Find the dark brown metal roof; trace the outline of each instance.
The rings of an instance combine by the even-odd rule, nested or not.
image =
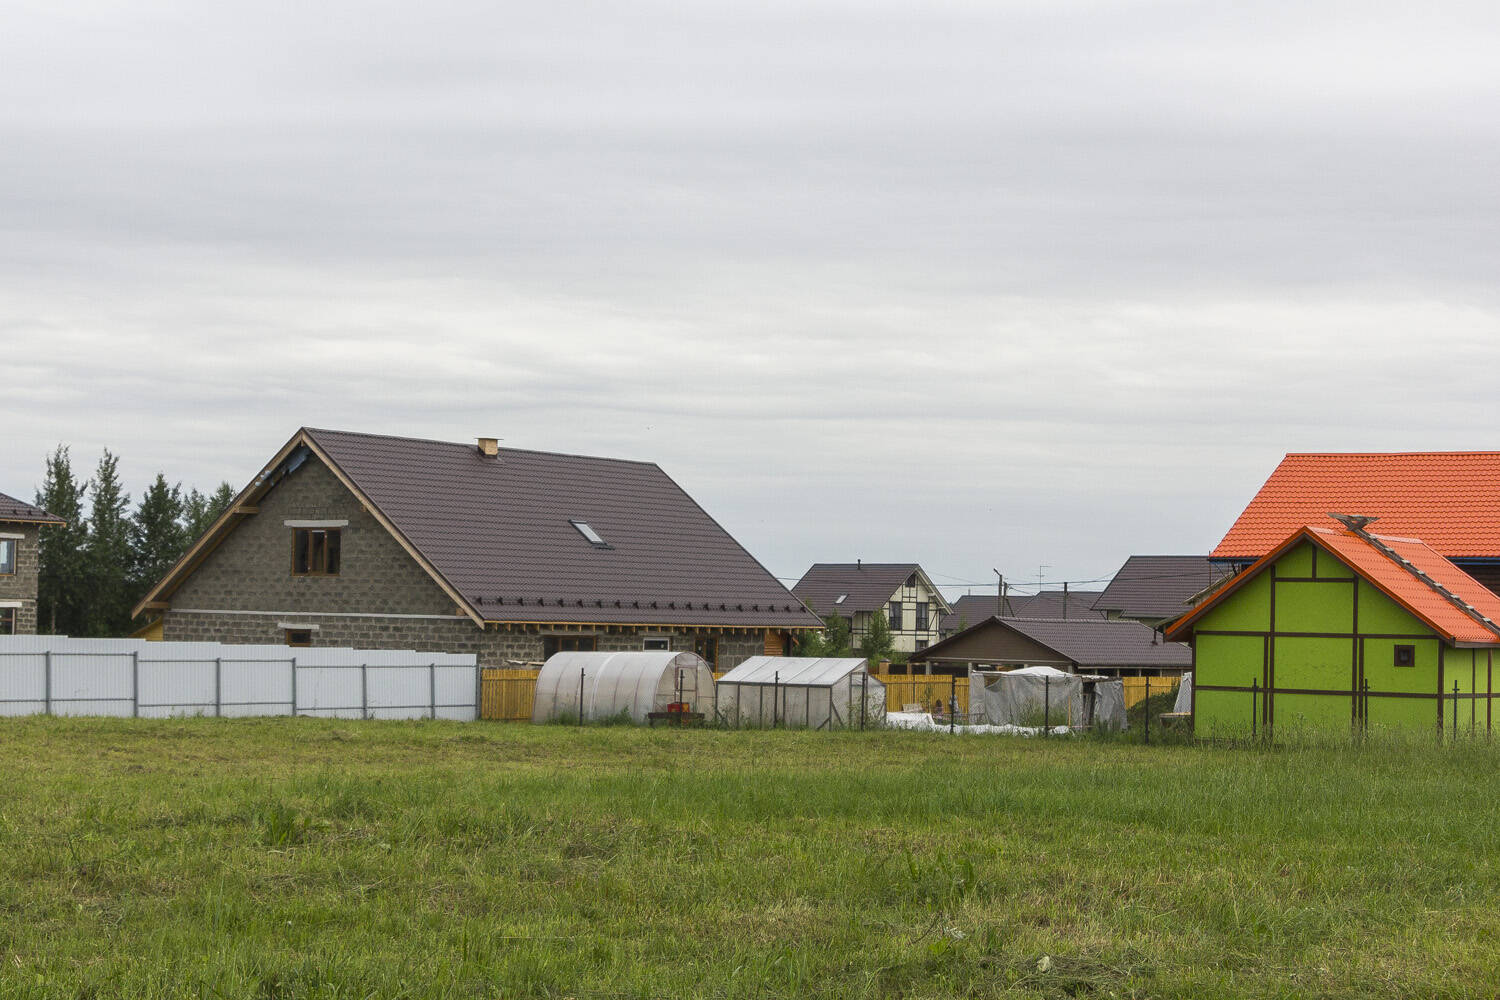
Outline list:
[[[813,565],[792,589],[793,593],[820,615],[838,614],[845,617],[883,607],[913,574],[921,573],[917,563],[867,563],[841,564],[819,563]]]
[[[913,661],[942,657],[943,649],[982,629],[1003,628],[1012,630],[1059,654],[1059,659],[1067,660],[1081,668],[1189,668],[1192,662],[1192,650],[1185,644],[1165,641],[1150,627],[1137,621],[1099,618],[1053,619],[1003,618],[993,616],[912,656]]]
[[[669,624],[791,628],[819,626],[820,621],[655,464],[504,448],[494,457],[483,456],[474,445],[307,428],[306,434],[429,562],[488,621]],[[608,547],[592,544],[572,523],[587,522]]]
[[[1103,618],[1105,613],[1092,607],[1101,593],[1096,591],[1069,591],[1064,601],[1064,592],[1060,591],[1042,591],[1034,595],[1010,594],[1006,596],[1004,610],[1000,611],[997,597],[993,595],[966,595],[953,602],[953,612],[943,618],[942,630],[946,635],[993,616],[999,611],[1003,617],[1040,618]]]
[[[1187,601],[1227,575],[1229,569],[1211,564],[1207,556],[1137,555],[1129,558],[1095,602],[1094,607],[1103,612],[1113,611],[1130,618],[1162,619],[1178,617],[1189,609]]]
[[[0,521],[61,525],[66,523],[62,518],[57,517],[34,505],[2,493],[0,493]]]

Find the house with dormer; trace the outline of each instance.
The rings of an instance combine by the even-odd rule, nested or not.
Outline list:
[[[655,463],[498,447],[497,439],[481,438],[474,444],[303,428],[270,458],[224,513],[137,605],[134,614],[159,616],[164,639],[471,652],[485,665],[534,665],[563,650],[672,650],[698,653],[718,670],[728,670],[751,655],[783,655],[796,634],[822,623]]]

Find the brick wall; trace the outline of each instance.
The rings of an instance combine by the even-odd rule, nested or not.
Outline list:
[[[39,541],[40,525],[0,522],[0,535],[19,535],[17,546],[16,574],[0,576],[0,602],[21,602],[15,613],[16,634],[35,634],[37,630],[37,612],[36,601],[39,571]]]

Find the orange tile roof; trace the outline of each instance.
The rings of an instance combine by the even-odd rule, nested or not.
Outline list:
[[[1307,525],[1295,530],[1250,567],[1233,577],[1166,629],[1167,638],[1175,639],[1189,624],[1256,575],[1301,540],[1308,539],[1334,554],[1377,588],[1451,642],[1500,644],[1500,597],[1419,539],[1368,533],[1406,563],[1399,562],[1369,540],[1348,529]],[[1486,627],[1417,575],[1418,571],[1495,624],[1495,630]]]
[[[1500,557],[1500,452],[1431,452],[1423,453],[1293,453],[1286,456],[1211,554],[1214,559],[1258,559],[1300,526],[1321,523],[1329,512],[1378,517],[1378,532],[1422,538],[1430,547],[1447,557]]]

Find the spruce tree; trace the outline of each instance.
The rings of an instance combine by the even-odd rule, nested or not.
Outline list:
[[[143,496],[130,525],[131,555],[130,580],[130,601],[132,605],[160,580],[186,549],[188,541],[183,521],[184,505],[180,486],[168,484],[163,474],[159,473]]]
[[[891,656],[894,646],[888,618],[883,608],[878,608],[870,614],[870,623],[863,638],[861,650],[865,658],[873,663]]]
[[[236,493],[228,482],[222,482],[212,495],[205,495],[195,488],[190,490],[183,501],[185,526],[187,537],[187,544],[190,545],[203,535],[234,500]]]
[[[118,473],[118,458],[106,448],[93,477],[88,539],[85,546],[84,575],[87,582],[86,634],[96,636],[114,636],[126,634],[130,623],[130,605],[129,572],[131,564],[131,528],[128,511],[129,497],[123,492]]]
[[[69,449],[60,443],[46,461],[46,473],[42,489],[36,493],[36,505],[66,521],[66,525],[46,527],[40,533],[40,571],[38,583],[38,630],[52,634],[81,635],[85,629],[86,591],[84,581],[84,551],[87,539],[87,526],[84,519],[82,501],[89,484],[77,482],[72,472]]]

